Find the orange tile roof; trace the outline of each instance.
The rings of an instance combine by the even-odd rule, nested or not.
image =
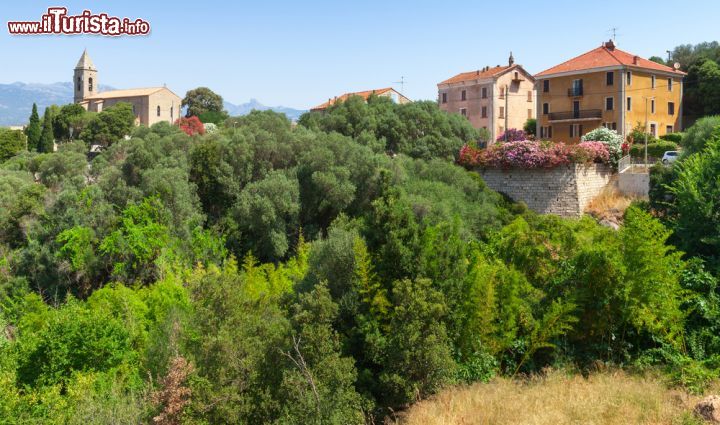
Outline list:
[[[629,66],[660,71],[673,73],[681,75],[686,74],[670,67],[648,60],[618,49],[608,42],[599,47],[539,73],[534,76],[539,77],[560,73],[571,72],[611,66]]]
[[[102,92],[91,96],[86,97],[84,100],[95,99],[105,99],[127,97],[147,96],[156,92],[164,89],[164,87],[153,87],[151,88],[123,89],[124,90],[114,90]]]
[[[347,93],[344,94],[331,99],[311,109],[310,111],[323,110],[334,104],[339,101],[343,101],[347,100],[350,96],[359,96],[365,100],[366,100],[373,94],[380,95],[385,93],[389,91],[395,91],[391,86],[386,88],[378,89]],[[399,95],[404,97],[402,94]]]
[[[486,70],[479,70],[461,73],[456,75],[453,77],[438,83],[438,85],[443,84],[448,84],[487,78],[493,77],[511,68],[511,66],[495,66],[497,67],[492,67]]]

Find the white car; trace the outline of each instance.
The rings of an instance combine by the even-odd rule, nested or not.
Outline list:
[[[674,162],[678,159],[679,155],[679,151],[666,151],[663,156],[662,159],[662,163],[665,164],[670,164]]]

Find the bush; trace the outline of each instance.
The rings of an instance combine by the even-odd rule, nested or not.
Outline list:
[[[523,129],[528,136],[529,136],[536,137],[537,121],[535,118],[531,118],[526,121],[526,122],[523,127]]]
[[[584,142],[594,141],[601,142],[605,145],[609,153],[610,163],[613,167],[617,167],[618,162],[622,156],[623,152],[622,148],[623,144],[622,136],[617,133],[617,131],[609,129],[605,127],[600,127],[594,130],[593,130],[582,136],[581,141]]]
[[[684,138],[683,136],[682,144],[686,155],[688,155],[702,151],[714,130],[720,125],[720,116],[708,116],[700,119],[686,131]]]
[[[498,142],[506,142],[504,141],[510,142],[523,141],[528,139],[527,135],[524,130],[511,128],[501,134],[496,140]]]
[[[648,151],[648,157],[659,158],[663,156],[666,151],[675,151],[679,149],[678,145],[676,143],[669,141],[658,141],[654,143],[648,143],[647,153]],[[644,143],[636,143],[631,146],[630,151],[630,155],[634,157],[644,157],[645,151],[645,147]]]
[[[494,145],[484,150],[479,150],[467,145],[461,149],[458,162],[467,167],[474,167],[479,166],[484,167],[507,168],[515,167],[522,168],[550,168],[565,164],[594,162],[599,163],[609,163],[610,156],[606,146],[600,142],[583,142],[577,145],[568,145],[561,143],[526,141],[516,141]]]
[[[683,133],[682,133],[676,132],[678,133],[670,133],[660,136],[660,139],[666,141],[675,142],[673,143],[681,144],[681,141],[683,137]]]
[[[14,156],[18,153],[26,149],[27,139],[21,130],[11,130],[3,128],[0,128],[0,163]]]

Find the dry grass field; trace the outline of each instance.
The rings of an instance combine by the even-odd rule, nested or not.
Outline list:
[[[702,424],[691,412],[700,397],[690,395],[681,390],[669,389],[658,379],[632,376],[622,372],[604,372],[591,375],[587,378],[558,371],[550,371],[545,375],[524,380],[496,379],[489,383],[448,389],[433,398],[417,403],[401,415],[396,423],[404,425],[457,425],[483,424],[502,425],[506,424],[523,425],[612,425],[645,424],[651,425]]]

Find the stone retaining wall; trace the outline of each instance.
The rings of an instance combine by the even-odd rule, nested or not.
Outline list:
[[[515,201],[524,202],[531,209],[542,214],[555,214],[566,217],[580,217],[588,203],[601,192],[610,180],[612,173],[610,167],[602,164],[571,164],[548,169],[523,169],[519,168],[505,169],[486,168],[477,170],[490,188],[507,195]]]

